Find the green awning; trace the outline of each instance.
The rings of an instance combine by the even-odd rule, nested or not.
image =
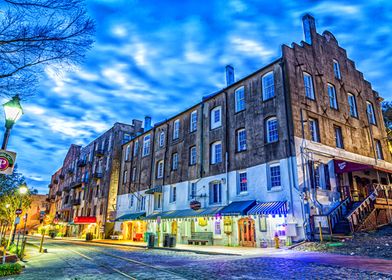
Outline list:
[[[162,193],[162,186],[158,186],[151,188],[145,191],[145,194],[151,194],[158,193]]]
[[[131,213],[125,214],[115,219],[115,221],[120,222],[135,220],[142,219],[144,216],[145,218],[145,212],[140,212],[138,213]]]
[[[155,219],[159,216],[163,219],[183,218],[192,217],[213,216],[218,213],[224,207],[212,207],[208,208],[204,208],[197,210],[188,209],[180,210],[167,211],[158,213],[155,213],[144,218],[144,219],[148,220],[149,219]]]

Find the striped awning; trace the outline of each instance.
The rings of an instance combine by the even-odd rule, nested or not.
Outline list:
[[[249,210],[247,214],[250,215],[270,215],[268,214],[274,215],[287,214],[288,211],[287,206],[287,201],[277,201],[275,202],[258,202],[254,207]]]

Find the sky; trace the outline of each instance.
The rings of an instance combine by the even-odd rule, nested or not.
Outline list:
[[[24,173],[29,187],[38,189],[40,193],[47,193],[51,176],[62,164],[70,144],[86,145],[112,126],[116,122],[131,123],[132,119],[143,119],[146,114],[150,115],[154,123],[171,116],[200,101],[202,97],[225,87],[225,67],[228,63],[234,67],[237,80],[261,68],[281,56],[281,45],[303,40],[302,15],[310,12],[316,19],[317,30],[320,34],[325,30],[332,32],[342,47],[346,49],[349,57],[356,62],[357,69],[363,72],[365,77],[385,99],[392,100],[392,12],[392,4],[387,1],[253,1],[230,0],[213,1],[188,1],[86,0],[89,15],[96,21],[97,30],[94,45],[87,55],[85,62],[71,72],[56,73],[47,67],[37,95],[21,103],[25,113],[12,130],[8,149],[17,152],[18,171]]]

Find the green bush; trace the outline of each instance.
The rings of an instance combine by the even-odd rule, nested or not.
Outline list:
[[[8,264],[1,264],[0,267],[0,276],[5,276],[9,275],[20,274],[22,270],[22,266],[20,264],[16,263],[10,263]]]

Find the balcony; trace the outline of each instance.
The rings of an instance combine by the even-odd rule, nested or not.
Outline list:
[[[95,172],[93,175],[94,178],[97,179],[101,179],[103,176],[104,175],[100,172]]]
[[[62,195],[62,191],[57,191],[56,194],[56,196],[61,196]]]
[[[67,174],[73,174],[74,173],[74,169],[72,168],[68,168],[67,172],[69,173]]]
[[[81,187],[82,187],[82,181],[81,179],[77,179],[75,182],[71,183],[71,188],[74,189]]]
[[[58,184],[59,180],[58,182],[58,179],[54,179],[53,182],[54,184]]]
[[[65,192],[69,192],[71,189],[71,187],[69,186],[67,186],[63,188],[64,193]]]
[[[73,206],[77,206],[80,205],[81,201],[80,199],[72,199],[72,201],[71,202]]]
[[[59,177],[60,180],[64,180],[65,179],[65,175],[64,174],[60,174]]]
[[[104,150],[102,149],[98,149],[95,151],[95,155],[98,157],[100,157],[104,156]]]
[[[86,159],[80,159],[79,161],[78,159],[77,165],[78,167],[82,167],[86,166],[87,162],[86,163]]]

